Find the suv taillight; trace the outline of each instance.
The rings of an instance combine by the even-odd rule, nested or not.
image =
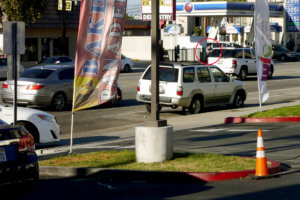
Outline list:
[[[183,88],[180,86],[178,86],[177,89],[177,94],[178,96],[182,96],[183,94]]]
[[[8,87],[8,85],[4,83],[3,82],[2,87],[3,89],[7,89]]]
[[[140,83],[138,83],[137,90],[138,93],[140,90]]]
[[[31,134],[27,133],[27,134],[23,136],[20,138],[19,139],[19,152],[32,152],[32,154],[35,150],[35,144],[33,136]]]
[[[234,59],[233,58],[232,63],[233,67],[236,68],[237,66],[237,61]]]

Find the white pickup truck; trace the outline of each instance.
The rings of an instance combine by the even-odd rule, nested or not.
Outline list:
[[[233,75],[237,76],[240,80],[246,80],[247,76],[253,75],[257,75],[256,62],[256,58],[255,49],[249,48],[243,48],[225,47],[227,48],[222,48],[222,54],[220,60],[219,57],[221,53],[221,49],[219,48],[214,48],[208,58],[208,63],[213,63],[221,69],[227,74]],[[273,75],[274,71],[274,67],[273,60],[270,66],[270,70],[268,75],[268,79],[271,79]]]

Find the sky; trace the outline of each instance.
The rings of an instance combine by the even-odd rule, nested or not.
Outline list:
[[[139,15],[141,15],[141,4],[142,0],[128,0],[127,3],[127,14],[130,15],[135,14],[135,13]]]

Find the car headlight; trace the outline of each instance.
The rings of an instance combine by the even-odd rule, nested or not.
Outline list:
[[[40,119],[49,121],[57,123],[56,122],[56,121],[55,117],[51,115],[39,114],[37,115]]]

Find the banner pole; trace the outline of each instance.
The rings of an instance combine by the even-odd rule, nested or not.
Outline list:
[[[71,122],[71,128],[70,143],[70,148],[69,155],[72,154],[73,139],[73,133],[74,119],[74,114],[72,111]]]

